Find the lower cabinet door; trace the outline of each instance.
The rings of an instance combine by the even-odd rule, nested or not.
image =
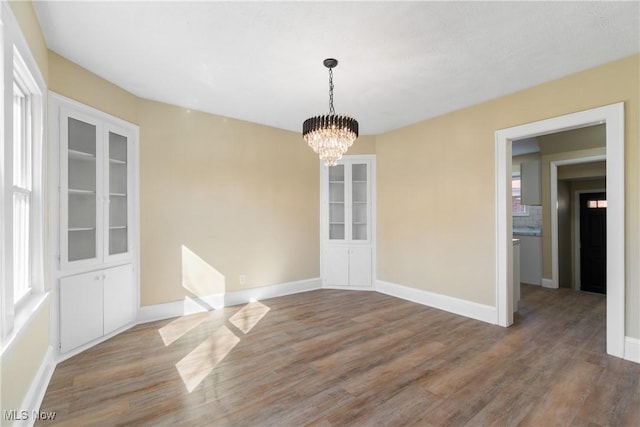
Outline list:
[[[349,286],[349,263],[348,248],[343,246],[336,246],[334,247],[326,247],[323,260],[323,285],[328,286]]]
[[[103,283],[101,270],[60,279],[60,348],[63,353],[93,340],[103,335]]]
[[[369,246],[330,246],[325,248],[323,260],[323,286],[336,286],[345,287],[347,286],[365,288],[372,287],[372,248]]]
[[[368,246],[354,246],[349,249],[349,285],[356,287],[372,287],[372,248]]]
[[[137,299],[134,284],[133,267],[130,265],[121,266],[103,270],[104,284],[104,333],[105,335],[113,331],[134,321],[136,316],[136,303]]]

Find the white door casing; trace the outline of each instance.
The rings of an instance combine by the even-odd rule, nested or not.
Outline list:
[[[512,267],[513,252],[511,241],[512,236],[511,205],[511,148],[512,140],[549,134],[599,124],[606,124],[607,181],[606,190],[608,199],[607,224],[607,335],[607,354],[624,358],[625,332],[625,252],[624,221],[624,102],[605,106],[495,131],[496,158],[496,292],[497,324],[506,327],[513,323],[512,302],[508,300],[509,290],[513,286]]]

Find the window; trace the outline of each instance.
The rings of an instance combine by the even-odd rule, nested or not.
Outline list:
[[[2,147],[0,154],[0,224],[0,277],[1,291],[0,318],[2,325],[2,353],[7,348],[45,298],[44,269],[44,157],[43,152],[46,85],[9,6],[3,1],[0,5],[0,45],[3,63],[1,77],[3,98],[1,127]]]
[[[31,219],[30,208],[31,204],[32,158],[31,108],[30,95],[20,80],[20,76],[15,75],[13,89],[13,300],[16,304],[31,292],[30,255],[32,247],[30,239]]]
[[[590,208],[594,208],[598,209],[607,208],[607,200],[589,200],[587,203],[587,207]]]
[[[520,175],[512,175],[512,216],[529,216],[528,206],[521,203],[521,180]]]

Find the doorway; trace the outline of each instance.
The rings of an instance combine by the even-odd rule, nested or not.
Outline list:
[[[606,124],[607,179],[606,190],[608,198],[606,225],[607,230],[606,243],[608,256],[606,260],[607,296],[607,354],[624,358],[624,323],[625,319],[624,272],[625,257],[624,238],[624,102],[500,130],[496,131],[496,245],[496,324],[507,327],[513,323],[513,304],[512,300],[513,284],[513,253],[511,235],[511,140],[539,136],[561,131],[580,128],[596,124]]]
[[[579,207],[580,223],[580,290],[590,292],[606,294],[606,213],[607,207],[606,192],[586,193],[580,194],[580,203]]]

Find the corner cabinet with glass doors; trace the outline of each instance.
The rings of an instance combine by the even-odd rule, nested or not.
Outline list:
[[[58,255],[57,262],[58,295],[57,318],[59,326],[58,345],[60,352],[64,353],[92,342],[134,322],[138,311],[137,246],[137,208],[138,202],[137,181],[138,171],[137,150],[139,130],[137,126],[54,93],[50,93],[50,134],[58,153],[57,230]]]
[[[335,166],[329,167],[321,164],[321,269],[323,287],[338,288],[371,289],[373,285],[375,259],[375,155],[347,155]]]

